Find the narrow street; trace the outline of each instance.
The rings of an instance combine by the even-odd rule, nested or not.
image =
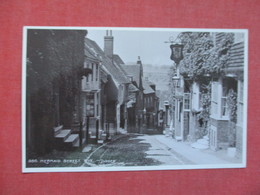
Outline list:
[[[82,148],[72,151],[61,151],[55,150],[51,153],[42,157],[32,156],[30,160],[26,163],[28,167],[84,167],[99,167],[140,166],[166,166],[173,165],[171,166],[194,165],[208,165],[213,164],[217,165],[220,164],[241,163],[241,158],[228,157],[225,150],[216,152],[209,149],[198,149],[192,148],[191,143],[187,142],[179,142],[168,136],[161,134],[152,135],[142,134],[123,134],[119,135],[115,135],[112,141],[100,145],[92,144],[86,145]]]
[[[92,152],[84,162],[83,166],[141,166],[164,165],[173,165],[192,164],[192,162],[188,160],[179,154],[173,149],[168,147],[157,139],[158,135],[147,135],[129,134],[127,135],[123,135],[115,140],[101,146]]]
[[[141,143],[146,143],[150,144],[150,147],[145,153],[148,155],[145,157],[155,159],[161,163],[161,165],[176,165],[191,164],[195,164],[183,156],[177,153],[174,149],[169,147],[164,143],[157,138],[165,135],[143,135],[138,137],[140,138],[138,139],[142,139]]]

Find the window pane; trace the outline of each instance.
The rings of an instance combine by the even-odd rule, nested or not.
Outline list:
[[[184,94],[184,108],[185,110],[189,110],[190,108],[190,95],[191,94],[188,93]]]
[[[228,116],[227,103],[227,97],[223,97],[221,98],[222,102],[221,107],[221,112],[222,116]]]

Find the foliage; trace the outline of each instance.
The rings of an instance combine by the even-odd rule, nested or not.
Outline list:
[[[82,65],[83,61],[83,57],[82,52],[78,52],[81,50],[83,51],[84,47],[82,37],[84,31],[52,30],[28,30],[27,65],[27,78],[31,80],[28,84],[29,90],[33,93],[43,88],[49,88],[53,86],[53,81],[63,75],[75,74]]]
[[[76,102],[75,97],[79,92],[79,79],[78,72],[83,67],[84,57],[84,41],[85,31],[81,30],[77,31],[67,30],[28,30],[27,39],[27,100],[26,104],[27,108],[27,132],[32,141],[33,142],[29,145],[39,153],[44,153],[47,148],[51,148],[52,129],[55,124],[55,118],[57,114],[57,109],[60,113],[60,120],[65,122],[70,123],[72,116],[71,116]],[[57,101],[62,105],[58,109]]]
[[[204,121],[209,121],[210,117],[210,112],[211,100],[211,96],[210,92],[203,94],[203,98],[201,99],[202,109],[202,110],[199,116],[201,119],[202,117]]]
[[[208,32],[184,32],[180,34],[180,38],[184,46],[183,52],[184,58],[180,63],[180,73],[185,76],[197,81],[201,79],[202,76],[209,75],[214,76],[222,73],[226,65],[227,60],[229,55],[230,48],[234,40],[234,33],[223,33],[222,37],[221,37],[214,46],[214,40],[212,35]]]
[[[203,121],[203,127],[205,127],[199,130],[202,132],[199,132],[201,136],[202,135],[203,136],[207,134],[207,129],[209,124],[210,118],[211,100],[211,89],[210,84],[206,85],[201,85],[201,89],[200,90],[202,94],[201,103],[202,107],[202,111],[199,113],[198,118]]]
[[[227,97],[227,104],[229,109],[230,121],[234,122],[235,124],[237,120],[237,93],[232,89],[230,89]]]

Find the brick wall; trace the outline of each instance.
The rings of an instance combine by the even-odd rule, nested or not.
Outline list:
[[[228,146],[228,120],[222,120],[211,118],[211,125],[215,127],[216,127],[217,131],[217,148],[215,149],[226,149]]]

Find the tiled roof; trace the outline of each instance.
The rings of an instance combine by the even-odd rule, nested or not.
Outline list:
[[[155,93],[155,92],[150,86],[149,81],[145,80],[143,80],[143,85],[144,91],[143,92],[144,94],[148,94]]]
[[[154,83],[153,82],[149,80],[145,80],[147,84],[151,85],[149,86],[154,85],[156,84]]]
[[[108,81],[107,77],[107,73],[101,68],[100,73],[100,78],[103,83],[106,83]]]
[[[106,56],[102,49],[98,46],[96,42],[87,38],[85,38],[85,55],[88,55],[86,56],[92,58],[94,57],[98,58],[102,63],[107,71],[111,74],[112,78],[114,78],[118,84],[129,83],[129,81],[127,77],[120,67],[118,65],[114,64],[110,58]],[[89,55],[91,56],[88,56]]]
[[[136,102],[136,93],[135,92],[139,91],[137,87],[135,85],[131,84],[130,83],[129,88],[128,99],[132,101],[133,103]]]
[[[137,87],[131,83],[129,86],[129,92],[134,92],[139,91]]]
[[[122,65],[122,67],[125,71],[127,75],[127,76],[131,76],[133,77],[133,81],[135,81],[137,85],[137,87],[141,87],[139,86],[140,82],[140,76],[141,72],[140,65],[138,64],[134,65]]]
[[[85,44],[85,49],[84,50],[85,56],[89,57],[87,58],[95,61],[101,61],[101,59],[99,55],[92,49],[94,48],[88,47],[90,46]]]
[[[134,103],[136,102],[136,97],[134,93],[131,93],[128,95],[128,99]]]
[[[119,55],[115,54],[113,56],[113,62],[117,64],[118,65],[124,64],[123,60],[121,59]]]

